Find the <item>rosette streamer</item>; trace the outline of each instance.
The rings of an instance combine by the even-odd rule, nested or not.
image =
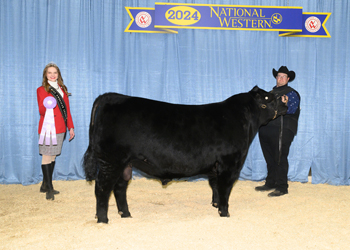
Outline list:
[[[42,128],[39,139],[39,143],[41,146],[44,142],[45,133],[47,135],[45,139],[45,143],[46,145],[50,145],[50,133],[52,138],[52,143],[53,145],[57,145],[56,131],[54,119],[54,115],[53,108],[56,107],[57,103],[56,99],[54,97],[50,96],[44,99],[43,104],[46,108],[46,110]]]

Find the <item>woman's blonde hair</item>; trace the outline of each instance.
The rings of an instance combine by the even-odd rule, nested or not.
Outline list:
[[[58,67],[55,63],[50,63],[46,65],[43,71],[43,75],[42,86],[45,88],[46,92],[50,93],[50,88],[49,90],[50,85],[48,82],[47,74],[48,68],[53,67],[57,70],[58,74],[58,78],[57,81],[58,85],[62,87],[63,91],[67,94],[67,96],[71,95],[71,93],[68,93],[68,89],[67,88],[64,84],[63,79],[61,75],[61,73]]]

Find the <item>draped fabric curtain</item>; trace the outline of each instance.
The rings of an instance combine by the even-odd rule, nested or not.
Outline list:
[[[61,155],[56,158],[54,180],[73,180],[85,178],[81,160],[88,144],[88,132],[91,108],[95,97],[106,92],[115,92],[174,103],[189,104],[201,104],[221,101],[235,94],[248,91],[256,85],[268,91],[276,84],[271,71],[283,65],[296,72],[296,78],[290,85],[301,94],[301,110],[298,133],[292,144],[289,157],[289,177],[291,181],[307,182],[310,169],[313,183],[328,183],[334,185],[350,185],[349,113],[350,63],[350,5],[347,0],[280,1],[276,0],[223,0],[219,1],[197,0],[169,1],[184,3],[279,6],[303,6],[303,12],[332,12],[326,26],[332,38],[320,38],[278,37],[278,32],[179,29],[178,34],[158,34],[124,33],[130,19],[124,7],[154,7],[154,1],[78,0],[2,0],[0,7],[0,184],[19,183],[25,185],[37,183],[42,180],[41,167],[41,157],[38,151],[38,127],[39,115],[35,91],[41,85],[43,69],[47,63],[54,62],[59,66],[65,83],[72,94],[70,104],[77,137],[72,141],[65,140]],[[251,145],[248,156],[240,175],[241,179],[261,181],[266,177],[266,167],[257,136]]]

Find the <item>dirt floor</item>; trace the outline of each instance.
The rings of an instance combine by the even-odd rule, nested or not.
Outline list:
[[[211,190],[207,181],[187,182],[183,181],[170,183],[164,189],[158,181],[142,178],[131,181],[128,190],[128,202],[132,218],[120,218],[113,195],[109,204],[109,224],[97,224],[95,217],[95,204],[94,187],[83,180],[77,181],[54,181],[54,187],[61,192],[53,201],[47,201],[44,194],[39,192],[40,184],[28,186],[16,185],[0,185],[0,249],[284,249],[350,249],[350,186],[315,185],[310,183],[290,183],[289,194],[278,198],[267,197],[267,193],[255,192],[254,187],[263,183],[247,181],[238,181],[232,191],[229,204],[230,218],[221,218],[215,208],[211,206]]]

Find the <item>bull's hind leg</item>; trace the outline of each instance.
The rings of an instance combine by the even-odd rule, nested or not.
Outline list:
[[[209,184],[212,190],[212,206],[218,208],[219,200],[218,188],[217,179],[217,166],[213,167],[212,171],[208,174],[208,178]]]
[[[218,174],[218,186],[219,202],[218,211],[221,217],[229,217],[230,215],[228,211],[228,204],[229,198],[234,182],[238,179],[239,173],[238,171],[234,171],[234,173],[226,170],[219,173]]]
[[[115,185],[113,190],[116,201],[117,206],[118,208],[118,212],[121,216],[122,218],[131,217],[131,215],[128,208],[126,192],[129,180],[131,179],[132,171],[131,167],[129,166],[123,171],[123,176],[119,178],[119,179]]]
[[[95,182],[95,186],[96,206],[96,216],[98,220],[97,222],[100,223],[108,223],[108,219],[107,215],[108,211],[108,206],[109,198],[116,181],[111,178],[106,178],[106,176],[102,175],[100,171]]]
[[[224,176],[219,176],[218,181],[218,186],[219,200],[218,211],[221,217],[229,217],[230,215],[228,211],[228,204],[230,192],[231,192],[234,181],[232,180],[228,180],[224,174],[222,175]]]

